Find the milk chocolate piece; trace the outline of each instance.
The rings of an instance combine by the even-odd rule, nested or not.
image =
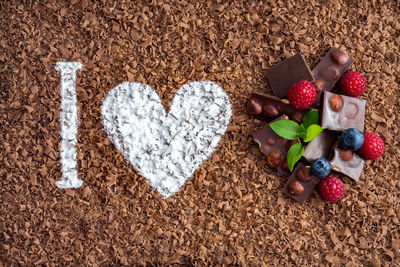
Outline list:
[[[313,105],[314,107],[319,106],[320,102],[320,98],[323,91],[331,91],[336,83],[344,73],[352,64],[355,61],[345,53],[337,48],[332,47],[322,59],[316,67],[312,70],[312,74],[314,78],[314,85],[320,87],[320,90],[317,90],[317,94],[316,99]]]
[[[248,113],[251,115],[259,115],[265,118],[269,121],[274,119],[283,114],[287,115],[292,120],[296,121],[300,123],[303,117],[308,111],[307,109],[303,110],[299,110],[277,98],[273,96],[264,95],[256,94],[252,94],[249,99],[247,106],[248,106]]]
[[[266,125],[254,132],[252,135],[254,139],[259,145],[261,152],[267,156],[267,161],[269,165],[277,170],[277,174],[281,176],[286,175],[289,173],[286,160],[287,151],[286,150],[286,144],[288,140],[278,136],[269,126],[270,125]],[[281,120],[285,120],[290,119],[286,115],[282,115],[274,121]]]
[[[288,180],[283,189],[283,193],[288,196],[292,198],[301,204],[311,195],[315,186],[319,183],[320,179],[317,177],[311,174],[309,170],[309,166],[307,166],[302,163],[298,163],[296,167],[293,172],[288,179]]]
[[[342,173],[356,181],[358,181],[364,166],[365,161],[361,158],[355,153],[349,150],[345,150],[340,147],[336,142],[333,149],[333,156],[330,162],[332,166],[332,170]]]
[[[304,59],[302,55],[298,53],[266,71],[266,75],[268,80],[275,95],[280,98],[286,98],[289,89],[291,85],[301,80],[313,81],[313,76]]]
[[[349,128],[355,128],[362,132],[363,132],[364,128],[364,124],[365,110],[366,101],[364,100],[342,95],[339,95],[343,101],[342,108],[336,112],[336,108],[332,108],[332,99],[337,98],[338,95],[325,91],[324,93],[322,111],[322,119],[321,124],[322,128],[337,131],[343,131]]]
[[[338,134],[334,132],[327,130],[323,130],[320,134],[307,144],[306,148],[304,149],[303,156],[307,161],[311,163],[313,161],[318,158],[329,158],[333,146],[338,137]]]

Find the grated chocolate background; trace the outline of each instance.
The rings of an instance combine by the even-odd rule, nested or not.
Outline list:
[[[400,261],[400,197],[399,150],[400,20],[398,0],[322,1],[115,1],[0,1],[0,261],[5,265],[99,265],[103,266],[184,264],[189,265],[245,265],[368,266],[396,266]],[[312,69],[332,45],[345,50],[356,60],[351,69],[366,75],[367,89],[362,98],[367,100],[366,131],[376,131],[384,138],[386,151],[380,160],[367,162],[359,183],[343,177],[347,190],[345,198],[335,205],[321,201],[316,193],[302,206],[283,195],[281,191],[286,178],[277,178],[249,134],[265,123],[246,114],[245,104],[251,92],[271,93],[264,70],[301,51]],[[107,139],[100,117],[100,107],[107,92],[124,81],[136,81],[148,84],[157,91],[164,105],[168,105],[177,89],[188,81],[212,80],[228,93],[233,109],[233,117],[212,158],[204,163],[175,196],[165,200],[146,183]],[[77,91],[79,108],[78,151],[78,172],[85,185],[76,190],[60,190],[53,184],[60,178],[59,147],[60,78],[54,67],[57,61],[80,61],[84,66],[77,74]]]

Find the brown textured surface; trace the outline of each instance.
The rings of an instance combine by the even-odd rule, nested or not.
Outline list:
[[[259,1],[237,1],[229,3],[198,3],[151,1],[132,3],[108,3],[71,0],[43,3],[12,1],[0,1],[0,203],[0,261],[6,264],[23,265],[123,265],[180,263],[201,265],[230,264],[277,265],[394,266],[400,262],[400,228],[399,128],[399,70],[400,26],[397,1],[323,1],[319,4],[302,1]],[[337,204],[322,202],[315,194],[302,206],[284,196],[281,191],[285,180],[273,174],[250,134],[263,123],[246,115],[246,102],[251,92],[272,93],[265,78],[265,70],[291,55],[301,52],[312,69],[331,45],[343,48],[356,60],[351,68],[365,74],[368,89],[362,97],[367,100],[366,131],[378,131],[386,143],[386,152],[380,160],[367,162],[359,183],[343,178],[347,188],[345,198]],[[164,104],[171,100],[177,88],[189,81],[205,79],[214,81],[227,91],[233,105],[232,121],[214,156],[201,167],[179,193],[167,200],[162,200],[126,162],[121,155],[108,141],[99,118],[102,99],[109,90],[126,80],[145,82],[157,90]],[[59,76],[54,69],[55,62],[63,60],[81,61],[85,67],[78,73],[77,87],[80,125],[78,139],[79,174],[85,185],[78,190],[59,190],[53,184],[60,177],[59,150]]]

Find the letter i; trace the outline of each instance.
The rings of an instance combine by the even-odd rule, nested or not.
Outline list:
[[[61,138],[60,152],[61,160],[61,179],[55,183],[58,188],[79,188],[82,184],[82,180],[79,179],[76,167],[77,163],[76,159],[77,155],[76,148],[78,121],[77,114],[77,107],[76,84],[76,71],[82,68],[82,64],[78,62],[57,62],[55,68],[61,75],[61,110],[60,114]]]

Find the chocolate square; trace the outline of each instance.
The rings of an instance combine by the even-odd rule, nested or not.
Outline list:
[[[288,115],[290,119],[295,121],[301,123],[302,118],[308,111],[308,109],[299,110],[287,103],[285,103],[280,99],[276,97],[272,96],[256,94],[252,94],[249,99],[247,106],[249,115],[259,115],[266,119],[270,121],[271,120],[277,118],[283,114]]]
[[[286,175],[290,172],[287,166],[286,157],[288,150],[286,146],[288,142],[288,140],[281,137],[276,134],[269,126],[270,125],[266,125],[254,132],[252,135],[254,139],[258,144],[260,148],[261,152],[267,156],[267,160],[269,165],[277,170],[277,174],[281,176]],[[286,115],[282,115],[274,121],[281,120],[288,120],[288,117]]]
[[[350,150],[345,150],[339,147],[338,143],[335,143],[333,150],[333,156],[330,162],[332,166],[332,170],[342,173],[356,181],[358,181],[364,166],[365,161],[361,158],[354,152]]]
[[[275,95],[280,98],[286,98],[289,89],[291,85],[301,80],[313,81],[313,76],[304,59],[302,55],[298,53],[266,71],[266,75],[269,82]]]
[[[325,91],[324,93],[322,111],[322,119],[321,124],[322,128],[337,131],[343,131],[349,128],[355,128],[362,132],[363,132],[364,128],[364,124],[365,110],[366,101],[364,100],[342,95],[335,94]]]
[[[317,94],[316,99],[313,105],[315,107],[320,105],[320,98],[323,91],[331,91],[337,82],[344,73],[352,64],[354,60],[348,56],[345,52],[341,51],[337,48],[332,47],[326,54],[314,69],[312,70],[312,74],[314,78],[314,84],[317,90]]]
[[[320,179],[310,173],[310,167],[305,165],[302,163],[298,163],[292,174],[290,176],[288,180],[283,189],[283,193],[288,196],[292,198],[301,204],[311,195],[315,186],[319,183]],[[296,190],[294,189],[302,189],[303,192]]]
[[[304,149],[303,156],[307,161],[311,162],[318,158],[326,158],[328,159],[331,153],[333,145],[337,139],[338,135],[336,132],[334,132],[327,130],[323,130],[320,134],[307,144],[306,148]]]

